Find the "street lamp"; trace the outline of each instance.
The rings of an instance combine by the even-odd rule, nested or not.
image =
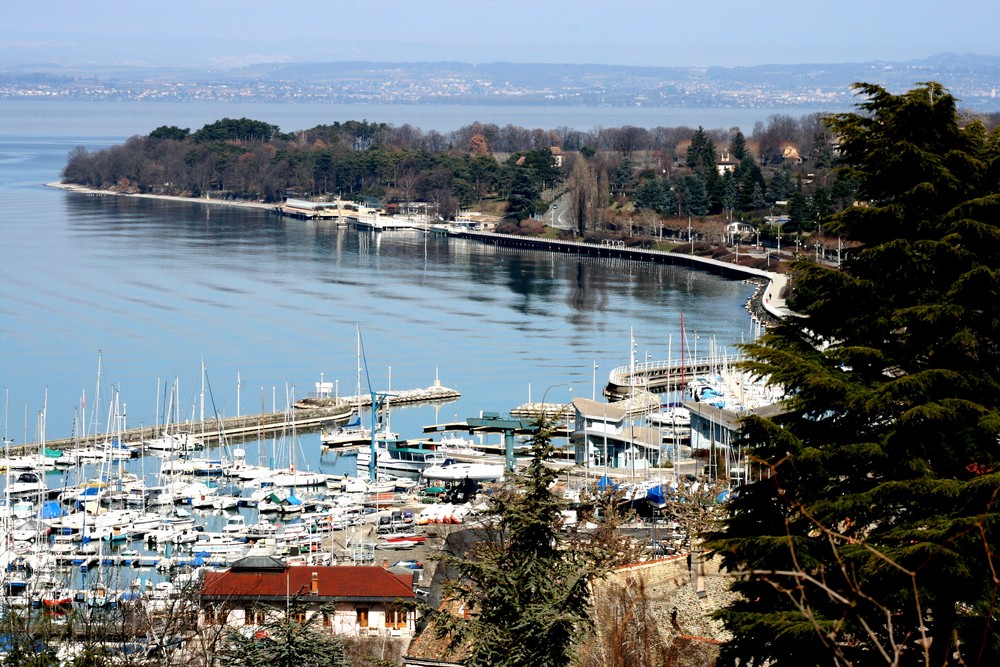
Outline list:
[[[570,401],[569,404],[569,413],[567,416],[566,430],[567,434],[567,444],[569,441],[569,437],[573,430],[573,422],[575,415],[575,409],[573,405],[573,389],[570,385],[569,390]]]
[[[592,396],[592,400],[596,401],[596,374],[598,367],[596,359],[593,364]]]

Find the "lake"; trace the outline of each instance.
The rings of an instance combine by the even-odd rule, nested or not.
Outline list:
[[[540,128],[547,130],[564,127],[582,131],[631,125],[639,127],[704,127],[709,129],[738,127],[749,136],[756,121],[766,122],[772,114],[784,114],[796,119],[812,113],[849,110],[845,109],[790,107],[761,108],[615,107],[531,106],[523,105],[429,105],[383,104],[257,103],[123,101],[110,102],[71,100],[5,99],[0,107],[0,136],[37,137],[110,137],[121,139],[137,134],[145,135],[160,125],[174,125],[194,130],[225,117],[236,118],[246,117],[277,125],[285,132],[307,129],[317,125],[352,120],[388,123],[397,127],[407,123],[424,131],[450,132],[474,122],[493,123],[501,127],[510,124],[531,129]]]
[[[666,266],[497,248],[468,241],[403,232],[378,234],[277,217],[264,212],[118,197],[90,197],[43,187],[57,178],[72,146],[100,148],[119,138],[100,138],[106,120],[68,114],[45,122],[76,129],[77,135],[24,136],[0,135],[0,233],[3,239],[0,267],[0,384],[4,408],[0,431],[17,442],[69,437],[86,419],[87,431],[106,428],[112,392],[116,392],[130,427],[162,424],[166,388],[177,381],[182,418],[197,418],[201,412],[226,416],[283,408],[287,399],[306,396],[322,377],[342,395],[355,393],[358,381],[356,343],[359,329],[364,347],[362,391],[427,387],[436,380],[462,393],[453,404],[393,409],[390,425],[405,438],[419,435],[423,425],[496,411],[503,413],[530,399],[562,402],[600,392],[610,369],[630,361],[678,356],[681,315],[691,345],[730,349],[748,336],[752,326],[744,305],[753,287],[702,272]],[[318,434],[302,435],[306,451],[318,452]],[[203,362],[208,382],[203,393],[201,382]]]

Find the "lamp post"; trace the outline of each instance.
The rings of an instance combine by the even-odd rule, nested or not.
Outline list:
[[[592,391],[592,400],[596,401],[596,374],[598,367],[596,359],[593,364],[593,368]]]
[[[574,420],[575,413],[575,409],[573,405],[573,389],[571,385],[569,388],[569,394],[570,398],[569,405],[569,413],[567,416],[567,422],[566,426],[567,434],[567,440],[569,443],[569,437],[572,432],[573,428],[573,424],[571,420]]]

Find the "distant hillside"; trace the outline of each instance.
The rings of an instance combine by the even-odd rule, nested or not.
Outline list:
[[[394,103],[505,104],[595,106],[734,107],[808,107],[847,108],[854,100],[848,86],[860,81],[882,84],[893,92],[903,92],[919,82],[933,80],[943,83],[960,99],[964,108],[979,111],[1000,111],[1000,58],[965,54],[942,54],[918,61],[749,66],[745,67],[633,67],[598,65],[432,62],[398,63],[375,62],[275,63],[225,70],[111,67],[92,69],[39,65],[0,69],[0,98],[45,96],[85,99],[205,99],[257,101],[289,101]]]

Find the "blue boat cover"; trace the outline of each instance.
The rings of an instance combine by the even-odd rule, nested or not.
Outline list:
[[[648,489],[646,495],[647,500],[651,503],[657,505],[661,505],[665,503],[665,494],[662,485],[659,484]]]
[[[40,519],[52,519],[64,516],[65,512],[59,501],[51,500],[53,501],[46,501],[42,506]]]

